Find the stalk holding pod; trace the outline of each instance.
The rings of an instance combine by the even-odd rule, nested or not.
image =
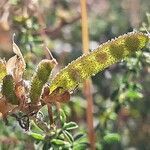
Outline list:
[[[92,51],[87,54],[83,55],[69,64],[57,74],[54,78],[51,83],[50,90],[52,92],[59,87],[63,87],[64,90],[68,90],[69,91],[74,89],[78,84],[82,82],[87,78],[94,75],[99,72],[103,70],[113,64],[136,52],[136,51],[140,50],[146,46],[149,40],[149,36],[140,32],[130,32],[130,33],[120,36],[99,46],[99,47]]]
[[[44,60],[42,60],[39,64],[37,68],[37,70],[32,79],[31,83],[30,96],[31,102],[37,102],[39,99],[41,95],[42,89],[44,85],[48,80],[52,70],[56,64],[54,60],[50,60],[46,59]]]

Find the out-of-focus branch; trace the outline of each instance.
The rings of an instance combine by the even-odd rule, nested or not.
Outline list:
[[[48,27],[44,29],[43,29],[37,33],[34,34],[41,34],[39,35],[44,34],[45,34],[49,36],[53,39],[57,38],[59,35],[63,27],[69,24],[72,24],[79,20],[81,17],[79,14],[78,16],[76,16],[72,19],[68,21],[63,19],[64,18],[60,18],[59,22],[54,28]]]
[[[89,79],[84,82],[84,94],[87,100],[87,115],[86,119],[87,118],[88,134],[90,145],[91,150],[95,150],[95,136],[93,124],[93,99],[91,91],[91,80]],[[89,41],[88,24],[87,9],[86,2],[88,1],[84,0],[80,0],[81,6],[81,11],[82,21],[81,19],[82,27],[82,35],[83,49],[83,53],[88,53],[89,51]]]

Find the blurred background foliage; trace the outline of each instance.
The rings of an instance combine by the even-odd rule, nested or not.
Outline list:
[[[147,47],[146,49],[124,62],[114,65],[93,77],[94,117],[94,124],[96,135],[96,146],[98,150],[102,149],[106,150],[110,149],[114,150],[118,149],[135,150],[146,150],[150,149],[150,119],[149,104],[150,90],[149,92],[150,78],[149,74],[150,72],[150,55],[149,50]],[[44,49],[44,45],[47,45],[57,60],[59,64],[53,73],[54,75],[62,68],[70,62],[82,54],[81,27],[80,2],[76,0],[0,0],[0,56],[1,58],[5,57],[6,60],[13,55],[12,50],[12,36],[14,32],[16,34],[15,41],[20,48],[23,54],[27,64],[26,72],[24,76],[28,81],[34,72],[39,61],[48,56]],[[149,0],[87,0],[88,13],[89,17],[90,49],[92,50],[102,43],[115,37],[133,30],[134,29],[143,31],[145,30],[144,25],[150,32],[150,14],[147,13],[150,11],[150,4]],[[39,136],[25,134],[23,130],[17,125],[15,121],[10,118],[9,125],[7,128],[0,119],[0,149],[20,149],[37,149],[41,145],[36,146],[37,138]],[[86,102],[82,92],[82,84],[81,86],[76,90],[68,104],[63,104],[62,108],[67,116],[68,121],[73,121],[77,123],[79,127],[71,134],[79,133],[78,138],[74,137],[73,141],[81,138],[80,132],[84,133],[85,138],[87,136],[85,115],[86,111]],[[54,141],[55,144],[61,145],[61,141]],[[81,147],[77,149],[82,149]]]

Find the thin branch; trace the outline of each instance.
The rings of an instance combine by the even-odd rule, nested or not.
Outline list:
[[[48,111],[50,123],[50,127],[53,127],[54,125],[54,121],[53,117],[52,106],[49,104],[47,104]]]
[[[63,27],[69,24],[73,24],[73,23],[78,21],[81,17],[82,16],[79,15],[75,16],[72,20],[68,21],[67,21],[63,19],[60,19],[59,23],[58,23],[56,27],[55,25],[55,28],[48,27],[44,29],[43,29],[40,31],[36,33],[33,33],[36,35],[41,34],[39,35],[44,34],[45,34],[49,36],[53,39],[57,38],[59,35]]]
[[[91,80],[89,79],[90,80],[86,80],[84,84],[84,94],[87,100],[87,120],[88,130],[88,134],[91,150],[95,150],[95,136],[93,124],[93,99],[91,91]],[[82,35],[83,49],[83,53],[88,53],[89,49],[89,41],[88,24],[88,20],[87,13],[86,0],[80,0],[81,6],[81,13],[82,21],[81,19],[82,27]]]

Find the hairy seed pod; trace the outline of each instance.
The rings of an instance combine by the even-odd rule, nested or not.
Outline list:
[[[2,95],[5,96],[6,100],[10,103],[14,105],[18,105],[19,104],[19,100],[15,93],[15,83],[13,78],[12,75],[7,75],[3,78],[2,91]]]
[[[35,74],[33,76],[31,83],[30,96],[31,102],[37,102],[39,99],[41,95],[42,89],[45,84],[48,80],[52,70],[54,68],[55,64],[53,61],[54,60],[49,60],[45,59],[47,60],[42,60],[39,64],[37,68],[37,70]]]
[[[101,45],[90,53],[83,55],[69,64],[57,74],[54,78],[51,83],[50,90],[51,94],[56,88],[63,87],[64,90],[72,91],[78,84],[82,82],[87,78],[94,75],[99,72],[103,70],[113,64],[116,63],[121,60],[141,49],[146,46],[149,40],[149,36],[140,32],[133,32],[126,34],[107,42]]]

